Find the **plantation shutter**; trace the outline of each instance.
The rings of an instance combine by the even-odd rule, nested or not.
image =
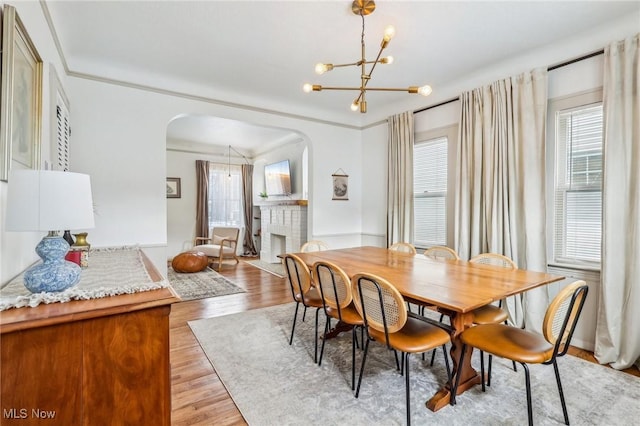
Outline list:
[[[56,104],[56,118],[57,122],[56,141],[56,151],[54,154],[54,159],[53,170],[69,171],[69,154],[70,136],[69,111],[63,99],[62,99],[58,93]]]

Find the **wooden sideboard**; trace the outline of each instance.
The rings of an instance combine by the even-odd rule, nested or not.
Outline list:
[[[18,424],[77,425],[171,425],[171,399],[169,329],[169,318],[171,304],[180,300],[170,287],[162,289],[90,300],[42,305],[32,308],[9,309],[0,313],[0,425]],[[154,281],[159,281],[162,277],[145,257],[145,267]]]

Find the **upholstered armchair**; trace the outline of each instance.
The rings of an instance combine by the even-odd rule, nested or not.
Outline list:
[[[240,263],[236,255],[236,249],[239,236],[239,228],[229,227],[214,227],[211,232],[210,237],[197,237],[194,241],[193,251],[202,252],[208,256],[210,264],[218,260],[218,270],[220,270],[224,259],[234,259],[236,263]]]

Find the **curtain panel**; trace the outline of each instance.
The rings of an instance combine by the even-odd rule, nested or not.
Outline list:
[[[604,160],[603,171],[603,230],[601,284],[599,297],[596,333],[595,356],[600,363],[606,363],[617,369],[627,368],[634,364],[640,366],[640,98],[638,94],[640,83],[640,52],[639,43],[640,33],[632,37],[611,44],[605,48],[603,98],[604,128],[603,151]]]
[[[208,217],[209,219],[208,202],[209,174],[209,161],[200,160],[196,160],[196,181],[197,185],[196,200],[196,224],[195,237],[209,237],[209,230]]]
[[[253,236],[254,232],[253,227],[253,172],[254,166],[250,164],[244,164],[241,166],[242,182],[242,187],[243,207],[245,228],[243,244],[244,254],[254,256],[258,254],[254,244]]]
[[[459,144],[456,169],[454,228],[455,249],[464,260],[486,252],[503,254],[514,260],[520,268],[546,272],[546,247],[545,134],[547,97],[547,73],[545,69],[537,69],[461,94],[461,117],[459,127]],[[540,331],[548,302],[547,288],[540,288],[506,300],[512,324]]]
[[[414,121],[413,112],[408,111],[388,118],[388,176],[387,199],[387,247],[397,242],[413,242],[413,155],[414,135]]]

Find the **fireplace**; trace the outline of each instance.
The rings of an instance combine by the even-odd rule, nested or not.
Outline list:
[[[261,247],[260,256],[261,260],[271,263],[280,263],[279,254],[298,252],[302,244],[306,242],[307,230],[307,206],[303,205],[264,205],[260,207],[261,211]]]

